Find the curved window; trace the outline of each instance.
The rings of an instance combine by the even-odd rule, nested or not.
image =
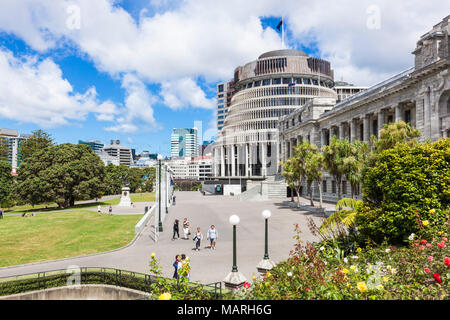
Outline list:
[[[272,80],[272,84],[274,85],[279,84],[281,84],[281,78],[275,78]]]
[[[270,79],[267,79],[263,80],[263,86],[264,86],[270,85]]]
[[[291,82],[291,78],[283,78],[283,84],[290,84]]]

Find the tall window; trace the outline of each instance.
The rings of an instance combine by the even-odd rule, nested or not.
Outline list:
[[[332,193],[336,193],[336,181],[333,180],[332,183]]]
[[[224,90],[224,85],[222,84],[218,86],[218,92],[223,92]]]
[[[322,190],[325,194],[327,191],[327,182],[328,181],[324,180],[322,182],[322,189],[324,190]]]
[[[405,110],[404,117],[405,115],[405,122],[407,123],[411,123],[411,110]]]

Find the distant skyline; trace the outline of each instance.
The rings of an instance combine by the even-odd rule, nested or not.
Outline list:
[[[80,140],[100,140],[106,145],[117,138],[140,153],[144,150],[170,157],[170,138],[173,128],[193,128],[195,120],[203,123],[203,140],[209,140],[216,132],[216,83],[232,79],[235,68],[255,59],[264,52],[281,48],[281,32],[275,28],[283,16],[287,46],[330,61],[334,70],[335,80],[342,80],[357,85],[370,86],[412,66],[413,60],[412,52],[419,37],[450,12],[450,3],[434,1],[322,1],[318,2],[291,0],[216,1],[202,0],[175,1],[171,0],[63,0],[59,1],[15,0],[2,0],[0,7],[0,127],[16,129],[23,134],[42,129],[50,133],[57,143],[76,143]]]

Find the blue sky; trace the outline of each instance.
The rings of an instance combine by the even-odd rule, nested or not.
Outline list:
[[[281,33],[275,29],[280,19],[284,16],[287,46],[330,61],[335,72],[335,77],[359,85],[372,85],[411,66],[413,62],[412,52],[419,37],[445,16],[443,5],[450,13],[450,5],[444,3],[438,10],[433,2],[425,3],[415,0],[415,5],[406,6],[381,0],[374,10],[371,1],[347,1],[340,5],[328,0],[320,5],[304,1],[261,1],[155,0],[63,0],[56,2],[29,0],[3,0],[0,15],[0,127],[16,129],[23,134],[41,128],[50,133],[57,143],[76,143],[80,140],[97,139],[106,144],[112,139],[118,139],[140,152],[144,150],[170,155],[170,133],[174,127],[192,127],[196,120],[202,121],[206,140],[215,134],[215,87],[217,82],[231,79],[235,67],[256,59],[263,52],[281,48]],[[366,22],[375,17],[380,24],[372,29]],[[354,13],[350,19],[346,8],[351,6]]]

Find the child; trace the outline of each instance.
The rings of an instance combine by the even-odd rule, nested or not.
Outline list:
[[[218,232],[214,225],[211,225],[211,226],[207,233],[207,239],[211,240],[210,241],[210,248],[213,250],[215,250],[216,240],[218,236]]]

